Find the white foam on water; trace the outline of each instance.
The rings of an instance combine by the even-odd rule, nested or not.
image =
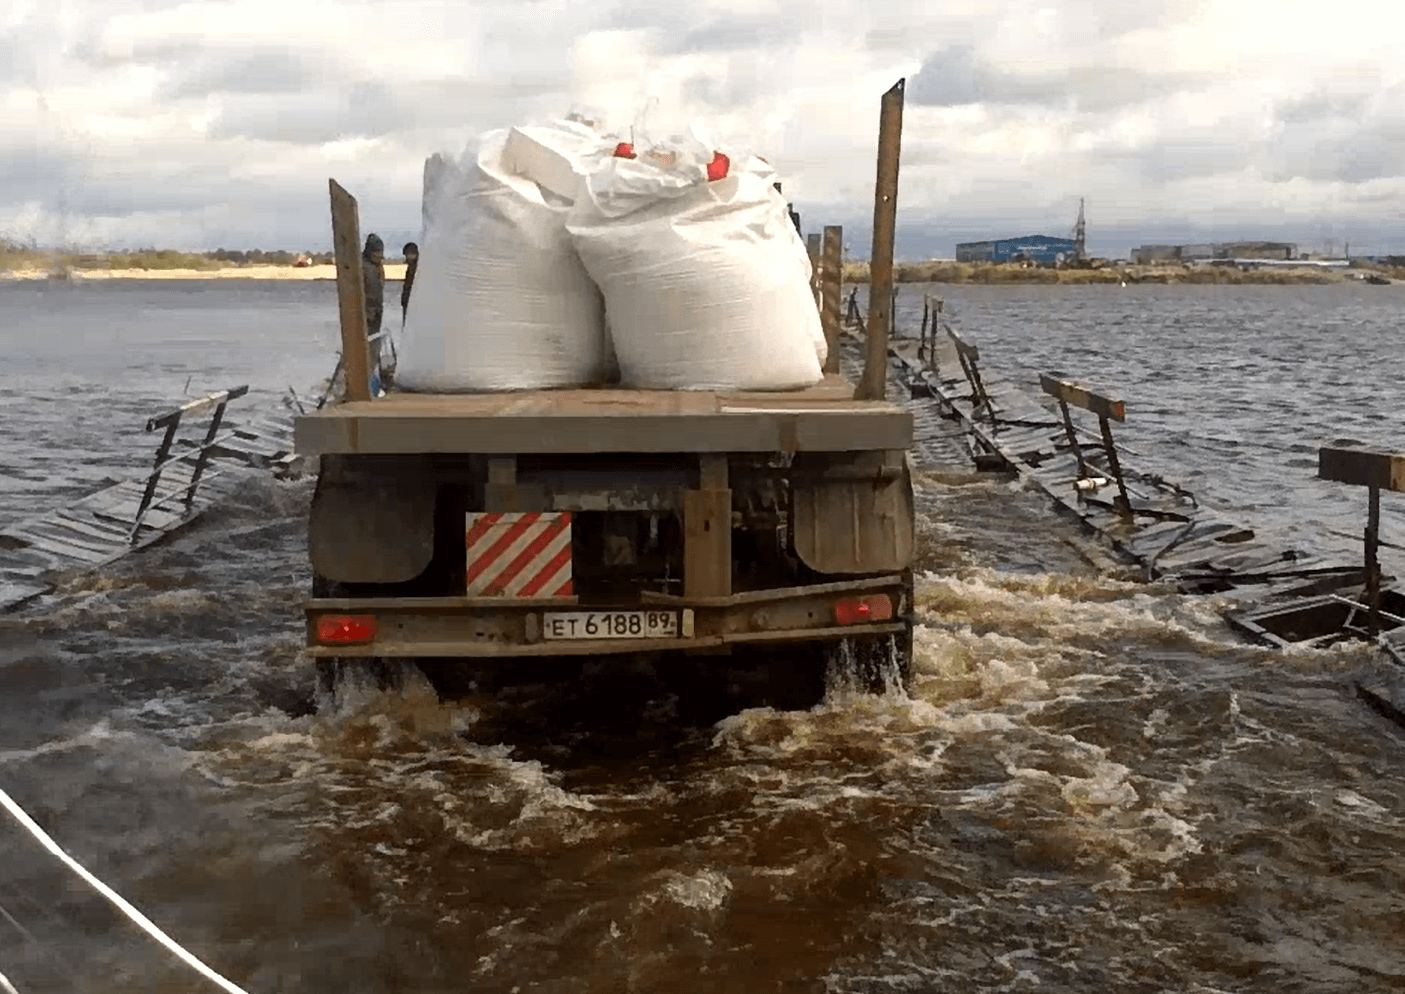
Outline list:
[[[1387,809],[1381,805],[1362,796],[1354,791],[1347,789],[1342,789],[1335,792],[1334,799],[1336,803],[1353,811],[1353,813],[1361,817],[1373,819],[1378,819],[1388,814]]]
[[[696,910],[717,911],[728,901],[733,889],[732,882],[725,874],[715,870],[704,870],[692,875],[670,872],[663,890],[667,897],[676,903]]]
[[[1061,788],[1061,794],[1074,812],[1082,816],[1102,817],[1104,809],[1126,810],[1139,802],[1140,797],[1135,788],[1127,781],[1128,769],[1118,764],[1106,762],[1090,776],[1085,778],[1073,777],[1067,778]]]
[[[959,737],[980,736],[991,733],[1012,732],[1024,727],[1022,722],[1018,722],[1011,715],[1001,712],[974,711],[972,712],[943,716],[938,723],[938,727]]]
[[[984,568],[971,568],[955,576],[926,575],[915,591],[919,620],[928,625],[950,627],[988,627],[1018,639],[1049,639],[1082,646],[1110,636],[1122,639],[1146,635],[1180,639],[1195,644],[1217,644],[1223,640],[1223,624],[1210,608],[1192,604],[1170,589],[1099,577],[1077,577],[1064,574],[1007,574]]]
[[[90,748],[115,756],[125,751],[129,753],[145,753],[152,745],[151,740],[133,731],[114,727],[109,717],[105,717],[64,737],[56,738],[28,749],[0,751],[0,764],[21,763],[49,756]],[[162,749],[163,754],[169,756],[179,755],[176,751]]]
[[[940,710],[927,701],[895,695],[855,694],[832,694],[807,712],[781,712],[769,707],[746,709],[716,723],[711,746],[729,751],[734,756],[773,760],[806,755],[825,756],[839,747],[859,743],[878,743],[895,754],[908,752],[915,742],[944,719]]]

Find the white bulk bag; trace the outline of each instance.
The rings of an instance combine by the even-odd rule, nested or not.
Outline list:
[[[512,128],[506,136],[502,156],[502,167],[506,172],[533,181],[549,193],[573,202],[580,194],[588,172],[588,163],[616,144],[589,127],[574,121],[562,120],[548,124]]]
[[[624,386],[649,389],[701,390],[705,389],[778,390],[802,388],[820,382],[826,347],[810,285],[810,262],[781,195],[773,189],[774,171],[758,157],[732,161],[726,178],[708,181],[706,164],[713,152],[697,142],[678,141],[633,160],[600,153],[566,224],[583,263],[604,294],[612,341]]]
[[[477,153],[467,153],[457,165],[433,159],[426,165],[424,207],[427,219],[396,372],[396,388],[416,392],[485,392],[579,386],[598,382],[607,375],[609,361],[601,294],[580,262],[563,222],[571,200],[549,191],[520,171],[532,171],[532,135],[498,130],[484,135]],[[555,143],[544,141],[547,129],[538,129],[539,154],[554,185],[561,185],[562,148],[586,145],[586,136],[567,134]],[[506,151],[511,140],[513,169],[508,169]]]

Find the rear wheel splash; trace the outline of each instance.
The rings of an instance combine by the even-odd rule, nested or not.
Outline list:
[[[378,657],[329,657],[316,659],[316,694],[317,712],[322,715],[344,715],[369,708],[376,710],[383,706],[387,697],[396,698],[419,697],[431,694],[436,703],[439,697],[415,661]]]
[[[836,694],[858,693],[905,697],[911,682],[912,660],[911,634],[890,634],[850,637],[827,646],[824,652],[826,697]]]

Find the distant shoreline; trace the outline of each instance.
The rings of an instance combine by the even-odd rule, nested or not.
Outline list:
[[[1003,264],[979,264],[931,261],[894,264],[894,278],[897,283],[924,283],[982,285],[1091,285],[1095,284],[1286,285],[1357,283],[1366,272],[1377,272],[1397,282],[1405,282],[1405,269],[1326,269],[1317,267],[1242,269],[1229,266],[1131,265],[1089,269],[1061,269]],[[204,269],[182,268],[158,269],[69,268],[62,271],[31,266],[0,271],[0,282],[54,280],[80,282],[120,280],[232,280],[336,281],[336,266],[243,265]],[[854,262],[843,266],[844,284],[868,284],[868,263]],[[406,267],[404,263],[386,263],[385,272],[387,281],[403,281]]]
[[[1108,266],[1096,269],[1050,268],[1015,264],[965,263],[946,261],[931,261],[918,263],[894,263],[894,282],[990,285],[1118,285],[1122,284],[1255,285],[1290,285],[1356,283],[1368,272],[1378,273],[1398,282],[1405,281],[1405,269],[1328,269],[1314,266],[1241,269],[1235,266],[1203,265],[1130,265]],[[843,282],[866,284],[870,281],[867,262],[851,262],[843,265]]]
[[[49,280],[82,282],[116,280],[217,280],[240,279],[269,280],[332,281],[336,280],[336,267],[332,265],[317,265],[302,267],[271,265],[225,267],[214,269],[94,269],[75,268],[59,271],[29,267],[0,272],[0,280],[32,281]],[[406,267],[404,263],[388,264],[385,265],[386,280],[403,281]]]

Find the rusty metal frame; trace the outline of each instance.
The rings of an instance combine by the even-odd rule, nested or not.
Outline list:
[[[1040,374],[1041,390],[1058,400],[1062,414],[1067,437],[1079,466],[1079,481],[1089,476],[1086,459],[1077,440],[1069,409],[1070,403],[1098,416],[1102,446],[1119,492],[1115,505],[1122,515],[1129,516],[1133,513],[1110,425],[1110,420],[1125,421],[1125,404],[1122,399],[1098,393],[1078,384],[1056,378],[1047,374]]]
[[[866,332],[865,324],[857,302],[857,288],[851,290],[846,307],[845,322],[855,327],[862,333]]]
[[[1405,493],[1405,454],[1330,447],[1320,447],[1318,478],[1368,488],[1368,517],[1364,537],[1364,559],[1366,575],[1365,597],[1370,634],[1374,636],[1381,631],[1380,597],[1382,576],[1378,553],[1379,544],[1380,494],[1382,489]]]
[[[219,435],[228,402],[247,395],[248,385],[243,385],[195,399],[176,409],[148,420],[144,429],[149,433],[163,427],[165,431],[156,453],[154,463],[127,537],[128,543],[135,543],[148,511],[161,507],[182,496],[187,513],[192,509],[196,492],[202,479],[209,480],[222,474],[215,472],[207,473],[210,451],[236,435],[233,431]],[[183,419],[213,406],[214,410],[204,438],[200,443],[186,442],[188,450],[176,456],[170,455]],[[163,473],[172,465],[190,460],[193,454],[195,461],[190,482],[158,497],[157,493]]]
[[[983,408],[993,419],[994,411],[991,399],[987,393],[980,375],[978,366],[979,358],[979,347],[966,343],[953,328],[947,327],[947,334],[955,346],[959,363],[965,377],[973,392],[971,399],[973,406],[972,415],[977,417]]]
[[[875,634],[899,634],[907,630],[904,576],[896,575],[708,597],[645,593],[638,604],[614,606],[580,605],[579,598],[525,599],[449,597],[443,598],[324,598],[307,600],[304,606],[307,652],[312,657],[363,656],[490,658],[586,655],[719,648],[737,644],[814,642]],[[690,611],[680,619],[680,637],[665,639],[602,640],[548,640],[542,637],[542,614],[553,610],[610,612],[642,610]],[[316,641],[317,620],[324,615],[367,614],[375,617],[381,631],[393,634],[363,645],[324,645]],[[887,593],[893,598],[893,619],[877,624],[839,626],[833,619],[833,602],[842,596]]]

